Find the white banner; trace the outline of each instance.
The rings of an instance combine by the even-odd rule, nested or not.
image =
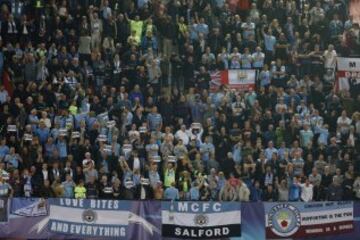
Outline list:
[[[241,236],[241,208],[240,203],[234,203],[226,202],[222,203],[218,202],[162,202],[162,236],[165,237],[191,239],[198,239],[221,238],[237,237]]]
[[[351,85],[355,85],[360,84],[360,58],[346,58],[338,57],[337,60],[337,76],[335,89],[338,91],[346,90],[350,90],[351,86]]]

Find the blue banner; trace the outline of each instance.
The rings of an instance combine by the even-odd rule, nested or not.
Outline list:
[[[206,239],[210,238],[235,240],[262,239],[278,239],[282,238],[322,240],[350,240],[357,239],[360,234],[360,202],[313,202],[309,203],[297,202],[250,203],[228,202],[180,202],[158,201],[130,201],[86,199],[81,200],[69,199],[35,199],[17,198],[15,199],[0,199],[0,236],[5,238],[60,239],[127,239],[136,240],[141,239],[152,240],[177,238],[178,239]]]

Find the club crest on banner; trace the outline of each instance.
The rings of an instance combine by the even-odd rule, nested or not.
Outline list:
[[[90,209],[86,209],[86,211],[85,209],[82,215],[82,218],[85,224],[86,223],[90,223],[88,224],[95,223],[97,219],[97,215],[96,212]]]
[[[195,225],[199,226],[203,226],[208,224],[209,221],[209,217],[207,215],[203,214],[199,214],[194,217],[194,221]]]
[[[278,204],[271,209],[268,215],[268,224],[271,230],[272,231],[279,236],[285,237],[290,236],[297,232],[300,227],[301,223],[301,217],[300,212],[297,208],[290,204]]]

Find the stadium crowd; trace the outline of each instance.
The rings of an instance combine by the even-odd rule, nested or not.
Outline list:
[[[360,53],[360,27],[348,13],[348,1],[337,0],[84,0],[2,0],[1,4],[0,77],[0,132],[0,196],[27,197],[211,200],[230,201],[305,201],[360,199],[360,85],[351,79],[350,91],[336,92],[334,87],[337,56],[349,57]],[[238,91],[223,85],[216,90],[210,89],[211,73],[225,69],[257,69],[256,89]]]

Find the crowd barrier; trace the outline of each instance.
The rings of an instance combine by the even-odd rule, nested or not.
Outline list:
[[[324,239],[328,240],[337,239],[359,239],[360,233],[360,203],[347,201],[339,202],[313,202],[309,203],[297,202],[254,202],[250,203],[230,202],[183,202],[161,201],[130,201],[87,199],[51,199],[29,198],[13,198],[11,199],[0,199],[0,237],[5,238],[58,239],[141,239],[236,239],[242,240],[281,239]]]

